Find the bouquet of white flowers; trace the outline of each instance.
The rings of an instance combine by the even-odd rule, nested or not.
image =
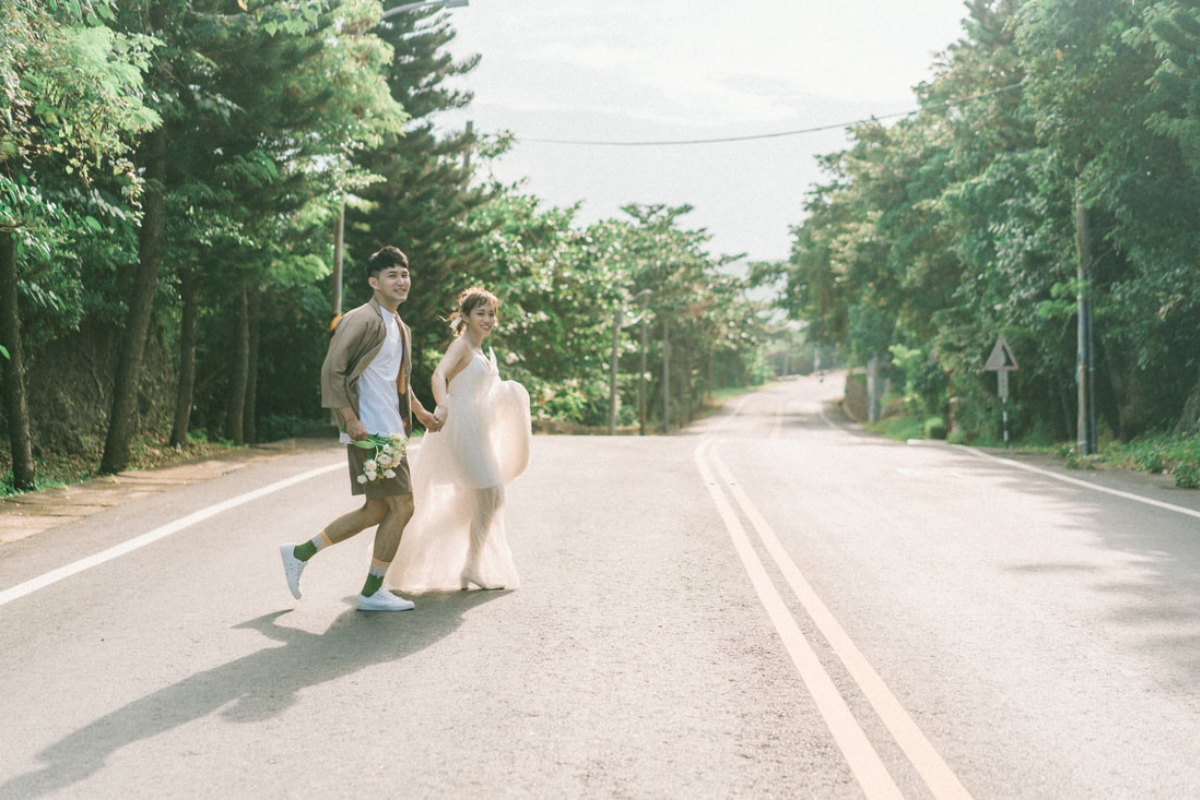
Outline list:
[[[367,440],[353,442],[354,445],[366,449],[374,449],[373,456],[364,463],[364,473],[357,477],[357,483],[363,484],[377,480],[381,476],[388,479],[394,478],[396,474],[392,467],[399,465],[406,451],[407,439],[403,434],[393,433],[389,435],[369,434]]]

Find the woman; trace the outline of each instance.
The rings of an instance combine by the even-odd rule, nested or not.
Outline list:
[[[439,433],[427,433],[412,462],[416,513],[406,529],[387,583],[405,592],[470,588],[472,584],[482,589],[517,589],[519,580],[505,534],[503,512],[506,484],[522,473],[528,463],[531,440],[529,395],[519,383],[500,380],[493,354],[485,356],[481,345],[497,324],[498,298],[484,289],[475,286],[461,293],[451,324],[456,336],[433,374],[432,388],[437,407],[434,415],[443,426]]]

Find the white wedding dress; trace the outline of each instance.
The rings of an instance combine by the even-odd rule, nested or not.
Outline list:
[[[479,354],[449,382],[446,423],[439,433],[426,433],[411,459],[415,512],[405,531],[387,578],[388,587],[407,593],[462,589],[464,574],[479,588],[518,588],[519,579],[507,540],[504,523],[505,486],[522,473],[528,464],[531,444],[530,400],[522,384],[500,380],[494,356]]]

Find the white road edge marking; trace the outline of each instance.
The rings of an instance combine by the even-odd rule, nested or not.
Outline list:
[[[808,642],[783,600],[750,542],[748,535],[719,486],[705,459],[705,452],[712,442],[706,438],[695,450],[694,457],[702,478],[706,483],[749,578],[821,715],[846,759],[867,800],[879,798],[903,798],[903,795]]]
[[[1096,485],[1088,482],[1008,459],[988,454],[971,447],[966,447],[965,450],[985,459],[999,462],[1009,466],[1032,472],[1063,482],[1171,511],[1182,514],[1200,518],[1200,511],[1194,510],[1145,497],[1131,493]]]
[[[896,741],[923,779],[935,798],[971,798],[969,793],[825,605],[794,562],[771,527],[738,484],[718,454],[713,452],[711,459],[722,479],[749,520],[794,593]]]
[[[340,469],[345,469],[345,460],[333,464],[308,471],[200,510],[127,541],[91,556],[74,562],[0,592],[0,607],[64,579],[146,546],[212,517],[236,507],[321,475]]]

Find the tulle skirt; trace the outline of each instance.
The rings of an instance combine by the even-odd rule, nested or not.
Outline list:
[[[516,589],[520,584],[504,525],[505,486],[522,473],[530,460],[531,432],[528,392],[517,382],[493,380],[476,392],[450,393],[446,426],[439,433],[426,433],[410,460],[413,482],[415,513],[405,530],[387,579],[387,586],[406,593],[461,589],[464,570],[468,571],[474,584],[494,588]]]

